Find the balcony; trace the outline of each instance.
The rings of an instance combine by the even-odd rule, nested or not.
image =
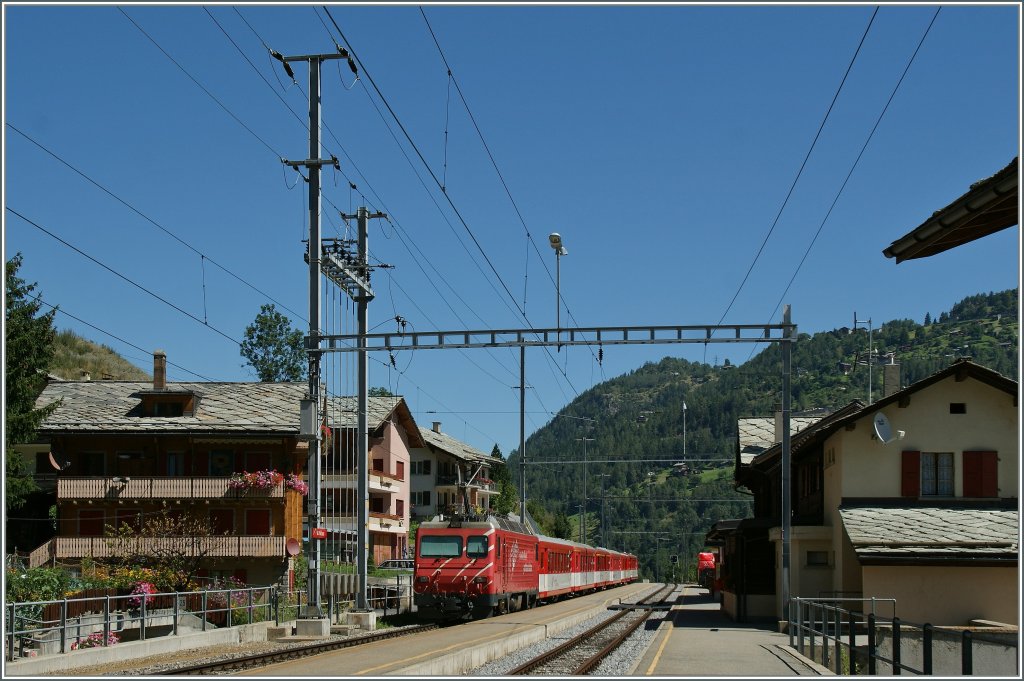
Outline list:
[[[99,478],[74,478],[62,477],[57,482],[57,498],[62,501],[73,499],[133,500],[184,499],[235,499],[239,500],[276,498],[284,499],[284,486],[279,485],[271,489],[231,489],[228,485],[229,477],[193,478],[176,478],[160,477],[126,478],[111,477]]]
[[[398,533],[404,533],[407,529],[406,523],[401,516],[390,514],[370,512],[368,520],[368,529],[375,532]],[[321,516],[321,523],[329,532],[340,533],[356,533],[356,515],[327,513]]]
[[[479,478],[466,486],[470,489],[475,489],[483,493],[490,494],[498,494],[497,483],[485,478],[486,482],[481,482]],[[438,475],[436,481],[437,487],[457,487],[458,481],[456,476],[448,475]]]
[[[389,474],[378,471],[371,471],[368,482],[368,491],[389,494],[397,494],[399,490],[399,484],[402,480]],[[343,474],[322,474],[322,487],[330,489],[357,489],[358,480],[356,473],[347,473]]]
[[[79,559],[84,557],[105,558],[123,555],[125,551],[120,541],[131,542],[131,550],[146,554],[165,553],[172,551],[192,556],[201,554],[210,557],[276,558],[285,557],[286,537],[236,535],[232,536],[173,538],[136,538],[128,540],[108,539],[104,537],[56,537],[31,553],[29,561],[31,568],[43,565],[53,559]]]

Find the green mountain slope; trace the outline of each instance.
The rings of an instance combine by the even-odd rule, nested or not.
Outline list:
[[[717,520],[750,516],[752,497],[732,488],[732,476],[737,420],[742,417],[771,416],[781,404],[782,373],[781,350],[770,345],[742,365],[717,367],[668,357],[596,386],[583,393],[527,440],[527,495],[543,512],[545,530],[575,539],[580,538],[580,508],[584,502],[584,461],[586,457],[587,541],[647,555],[641,567],[647,577],[670,574],[669,554],[678,554],[681,568],[691,570],[708,528]],[[1005,375],[1017,378],[1019,334],[1017,289],[968,297],[933,319],[930,313],[921,313],[928,324],[896,319],[874,328],[841,329],[800,336],[792,356],[792,410],[836,409],[855,399],[867,400],[870,351],[872,398],[883,395],[882,363],[892,356],[901,366],[901,387],[916,382],[964,356]],[[683,425],[689,475],[672,475],[672,463],[684,460]],[[509,455],[509,467],[518,485],[519,453]],[[602,504],[605,533],[601,537]]]
[[[93,380],[150,380],[149,375],[123,358],[108,346],[97,344],[84,338],[69,330],[58,331],[55,343],[55,356],[49,372],[66,380],[81,380],[84,372]]]

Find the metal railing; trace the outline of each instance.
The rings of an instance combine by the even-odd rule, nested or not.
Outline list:
[[[94,595],[56,600],[4,604],[4,650],[7,661],[44,654],[66,653],[93,647],[106,647],[123,642],[149,640],[188,631],[200,632],[213,629],[272,621],[277,625],[299,618],[309,604],[307,592],[303,590],[287,591],[273,586],[146,594],[119,594],[109,591]],[[371,579],[368,583],[368,605],[386,616],[413,610],[412,573]],[[335,623],[340,622],[344,613],[354,607],[354,594],[346,593],[357,581],[323,594],[321,611]]]
[[[896,599],[868,598],[793,598],[790,603],[789,622],[790,646],[796,648],[801,654],[841,675],[900,675],[904,672],[921,675],[1019,675],[1017,628],[999,631],[997,627],[937,626],[906,621],[895,616]],[[888,619],[876,613],[879,608],[891,610],[891,615]],[[975,660],[984,660],[981,667],[975,664]]]
[[[104,647],[126,641],[141,641],[168,635],[177,635],[182,627],[197,631],[278,619],[283,605],[276,587],[248,587],[188,592],[173,592],[146,594],[110,594],[46,601],[5,604],[5,652],[7,660],[43,653],[66,653],[74,650],[95,647]]]

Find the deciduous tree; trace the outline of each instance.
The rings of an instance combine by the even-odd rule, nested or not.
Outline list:
[[[241,355],[247,360],[246,365],[253,366],[261,382],[299,381],[304,380],[307,373],[307,353],[302,332],[292,328],[288,318],[276,310],[273,304],[262,305],[253,323],[246,328],[245,336],[240,348]]]

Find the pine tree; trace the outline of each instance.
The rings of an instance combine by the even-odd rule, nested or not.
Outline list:
[[[35,409],[35,402],[46,383],[46,374],[53,359],[56,333],[52,322],[57,309],[39,315],[42,305],[39,295],[31,295],[37,284],[28,284],[16,274],[22,263],[22,255],[18,253],[6,263],[5,280],[5,386],[6,390],[5,417],[5,486],[7,511],[17,509],[24,505],[27,496],[38,489],[32,477],[32,473],[22,455],[13,450],[13,445],[29,442],[35,438],[37,429],[44,418],[56,408],[56,403],[41,409]]]
[[[932,321],[930,313],[926,312],[923,325],[926,326],[930,326],[932,323]]]

